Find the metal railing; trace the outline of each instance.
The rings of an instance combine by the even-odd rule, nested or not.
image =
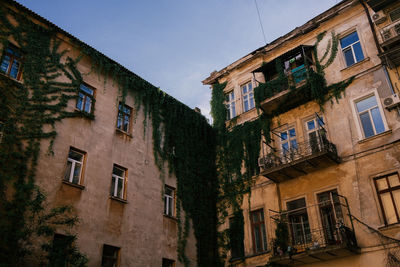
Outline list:
[[[264,169],[267,169],[280,166],[291,163],[297,160],[322,152],[330,152],[337,155],[337,151],[336,146],[327,139],[326,133],[320,130],[315,138],[312,138],[305,142],[299,143],[292,143],[289,149],[280,148],[282,149],[276,149],[259,158],[259,166]]]
[[[383,42],[386,42],[392,39],[393,38],[400,36],[400,20],[398,20],[381,29],[380,31]]]
[[[357,248],[357,242],[354,232],[354,228],[347,200],[344,196],[339,195],[335,193],[330,193],[329,199],[318,203],[314,205],[304,207],[293,210],[281,212],[270,210],[270,218],[276,222],[282,222],[288,232],[288,239],[277,242],[276,238],[272,240],[273,256],[293,255],[306,251],[311,251],[329,247],[338,246],[353,249]]]

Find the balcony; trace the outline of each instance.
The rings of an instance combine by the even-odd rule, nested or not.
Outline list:
[[[270,210],[271,218],[277,225],[277,232],[284,232],[288,234],[280,234],[280,239],[275,238],[272,242],[273,255],[268,262],[283,265],[296,265],[323,262],[360,253],[355,234],[350,212],[346,198],[337,194],[336,190],[332,191],[318,194],[318,203],[310,206],[305,206],[305,199],[303,202],[304,206],[298,205],[294,208],[288,204],[288,210],[283,212],[278,212]],[[291,202],[299,202],[299,200]]]
[[[260,72],[263,73],[265,79],[265,83],[260,82],[260,85],[255,90],[255,96],[265,114],[271,114],[283,104],[287,107],[295,106],[301,104],[308,96],[301,90],[296,90],[306,85],[311,73],[314,73],[314,68],[311,54],[312,46],[300,46],[269,62],[264,64],[259,68],[254,71],[254,73]],[[290,98],[288,96],[290,92]]]
[[[259,158],[260,174],[267,177],[271,180],[277,183],[291,179],[325,168],[340,162],[340,160],[337,154],[336,146],[329,141],[326,136],[326,133],[320,130],[314,138],[302,143],[298,143],[288,149],[275,149]]]
[[[381,29],[380,32],[382,41],[381,44],[385,51],[379,55],[383,61],[387,63],[390,66],[400,66],[400,20],[398,20]]]
[[[376,12],[377,12],[390,5],[396,2],[398,0],[366,0],[367,4]]]

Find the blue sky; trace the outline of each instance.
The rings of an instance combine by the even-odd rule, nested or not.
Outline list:
[[[209,76],[212,71],[219,70],[265,44],[261,30],[254,0],[115,0],[111,1],[101,0],[19,0],[17,1],[100,51],[192,108],[199,107],[204,115],[209,117],[211,92],[208,86],[203,86],[201,81]],[[336,4],[339,0],[280,0],[257,0],[267,43],[286,33]]]

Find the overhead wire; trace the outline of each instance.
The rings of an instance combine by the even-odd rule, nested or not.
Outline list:
[[[258,1],[254,0],[258,16],[261,29],[265,45],[266,43],[267,45],[266,38],[264,30],[262,23],[260,14],[257,2]]]

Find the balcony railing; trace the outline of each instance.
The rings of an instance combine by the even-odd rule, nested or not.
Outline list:
[[[273,257],[270,258],[270,262],[282,264],[310,263],[324,261],[359,253],[359,251],[349,208],[346,198],[335,193],[330,192],[329,198],[314,205],[302,207],[292,210],[282,212],[278,212],[270,210],[270,218],[274,221],[280,224],[281,231],[287,231],[287,239],[283,240],[272,239]]]
[[[381,44],[384,45],[388,44],[395,40],[400,39],[400,20],[399,20],[381,29],[380,31],[383,43]]]
[[[259,159],[259,165],[261,169],[261,174],[269,178],[274,181],[279,182],[305,174],[327,166],[333,163],[338,163],[340,160],[337,154],[336,146],[327,139],[326,133],[320,130],[316,136],[305,142],[292,144],[289,149],[276,149],[260,158]]]

